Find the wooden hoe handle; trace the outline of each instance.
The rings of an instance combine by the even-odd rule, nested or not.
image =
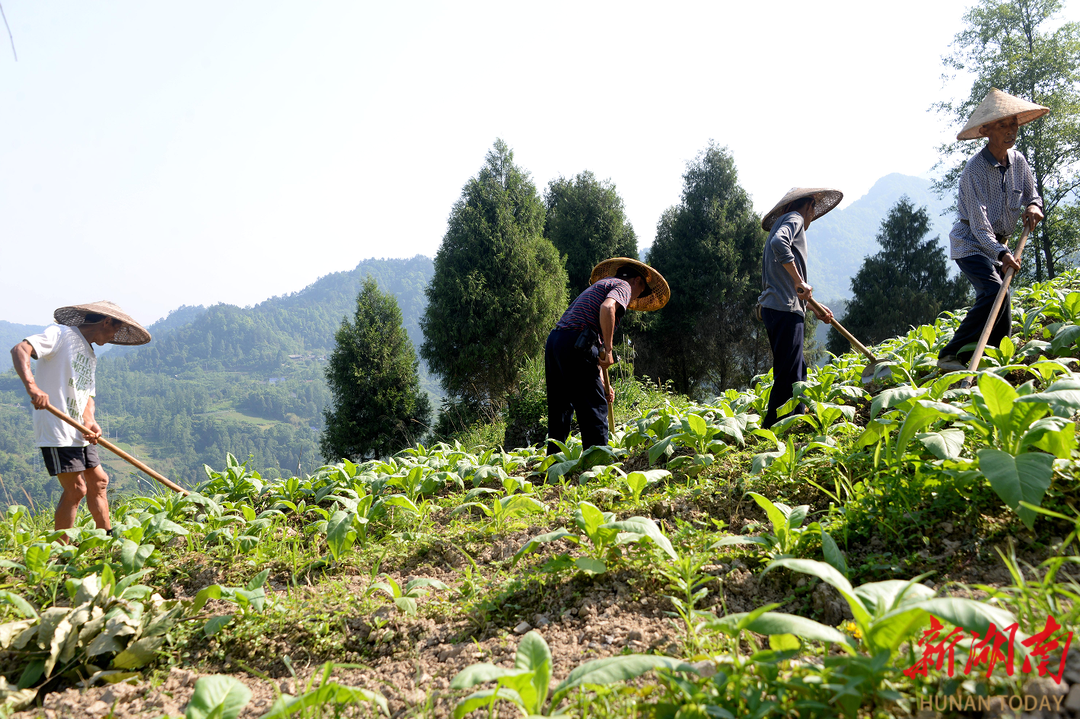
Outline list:
[[[851,345],[867,357],[870,362],[875,363],[879,360],[867,348],[834,318],[831,324]],[[807,301],[813,309],[824,314],[825,310],[817,301],[810,297]]]
[[[608,402],[607,412],[609,433],[614,433],[614,425],[613,402]],[[605,391],[605,399],[611,388],[608,370],[605,366],[602,371]]]
[[[143,463],[103,438],[98,438],[97,443],[104,447],[167,487],[184,495],[190,494],[188,491],[172,482]],[[45,409],[56,417],[70,425],[84,434],[92,434],[90,430],[50,404]]]

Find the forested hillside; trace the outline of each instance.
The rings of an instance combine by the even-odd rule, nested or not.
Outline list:
[[[418,255],[410,259],[366,260],[354,269],[325,276],[303,290],[246,308],[222,304],[207,308],[184,306],[149,327],[155,339],[144,347],[113,348],[98,364],[98,420],[108,437],[175,481],[192,482],[202,478],[202,464],[217,465],[226,452],[253,460],[273,473],[311,470],[323,463],[317,445],[323,409],[330,400],[322,370],[343,316],[352,312],[365,275],[374,277],[382,290],[395,296],[401,308],[407,333],[416,346],[421,340],[418,322],[424,303],[423,289],[432,274],[432,260]],[[23,489],[37,503],[52,503],[58,487],[48,480],[33,444],[29,402],[17,377],[10,369],[0,376],[0,475],[7,493],[0,491],[3,502],[27,502]],[[129,488],[134,481],[127,465],[109,456],[104,457],[118,492]],[[6,349],[37,327],[4,323]],[[437,387],[425,380],[426,387],[437,392]]]

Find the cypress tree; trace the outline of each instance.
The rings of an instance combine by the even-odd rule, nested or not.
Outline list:
[[[502,141],[497,139],[478,175],[465,183],[460,200],[453,207],[444,239],[435,257],[435,273],[426,291],[428,302],[421,324],[424,336],[421,354],[433,375],[439,377],[450,401],[459,400],[485,414],[500,411],[524,361],[541,351],[547,335],[566,305],[566,273],[556,248],[542,235],[545,209],[528,174],[514,164],[512,150]]]
[[[387,456],[414,443],[425,433],[431,412],[429,396],[420,388],[416,353],[402,325],[402,314],[394,297],[379,290],[376,281],[368,276],[357,298],[353,320],[344,318],[335,336],[336,345],[328,360],[326,375],[333,402],[325,411],[325,428],[320,445],[323,456],[330,461],[346,458],[356,461]]]
[[[588,287],[591,270],[599,262],[609,257],[638,258],[637,236],[625,215],[624,203],[611,181],[598,181],[592,172],[584,171],[572,179],[561,177],[551,181],[545,194],[546,214],[544,234],[565,257],[570,296],[575,297]]]

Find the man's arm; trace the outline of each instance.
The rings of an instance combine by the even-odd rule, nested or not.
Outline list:
[[[83,414],[83,425],[90,430],[92,434],[84,434],[84,438],[91,443],[96,444],[98,439],[102,434],[100,426],[97,423],[95,417],[95,402],[92,396],[88,398],[86,407]]]
[[[790,262],[783,265],[791,277],[795,285],[798,297],[804,301],[809,300],[812,296],[812,287],[803,281],[794,262]],[[823,312],[819,312],[816,308],[810,307],[817,318],[827,324],[831,324],[834,316],[831,310],[823,305],[820,305]]]
[[[37,386],[32,375],[30,359],[36,357],[33,348],[28,341],[24,340],[12,348],[11,353],[14,368],[17,374],[21,379],[35,409],[44,409],[49,403],[49,395]]]
[[[794,262],[793,260],[782,265],[791,277],[795,286],[796,292],[800,299],[807,300],[812,296],[812,287],[805,282],[801,276]]]
[[[599,364],[601,368],[607,368],[614,362],[613,345],[613,338],[616,316],[616,300],[608,296],[602,304],[599,311],[599,322],[601,330],[601,341],[603,346],[599,358]]]

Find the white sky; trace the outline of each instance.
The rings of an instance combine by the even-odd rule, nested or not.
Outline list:
[[[504,139],[542,192],[551,178],[589,170],[616,183],[642,246],[651,244],[660,213],[680,199],[684,166],[712,140],[729,147],[757,209],[764,212],[792,185],[833,185],[854,201],[890,171],[925,176],[936,160],[935,146],[957,131],[927,109],[933,101],[967,92],[964,84],[943,88],[941,58],[959,27],[966,3],[953,0],[829,3],[783,2],[489,2],[109,2],[0,0],[14,36],[18,63],[0,29],[0,174],[1,320],[45,324],[56,306],[110,298],[147,325],[181,304],[251,303],[299,289],[326,273],[353,268],[362,258],[434,255],[444,234],[448,213],[496,138]]]

